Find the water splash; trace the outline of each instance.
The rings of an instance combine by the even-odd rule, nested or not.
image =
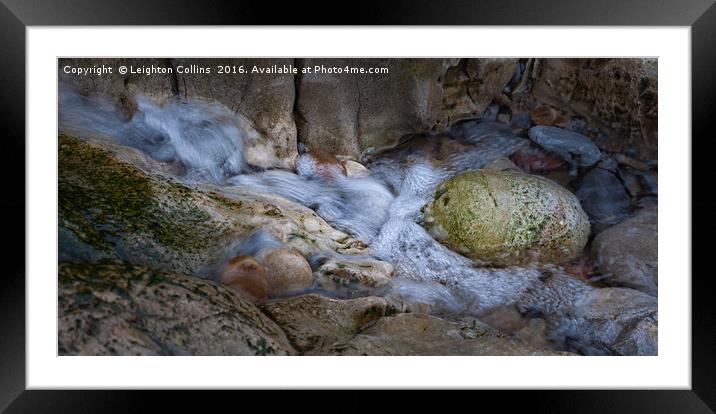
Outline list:
[[[137,97],[137,111],[126,121],[108,100],[102,97],[85,97],[62,85],[59,92],[59,130],[66,132],[87,131],[109,136],[128,146],[136,148],[163,162],[178,162],[185,168],[187,181],[207,181],[221,185],[227,178],[250,170],[243,157],[243,144],[248,135],[255,132],[246,121],[219,103],[198,99],[170,99],[164,105],[160,105],[145,97]]]

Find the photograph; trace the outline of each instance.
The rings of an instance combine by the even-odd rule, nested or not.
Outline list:
[[[658,57],[249,57],[83,57],[57,56],[57,356],[658,356]]]

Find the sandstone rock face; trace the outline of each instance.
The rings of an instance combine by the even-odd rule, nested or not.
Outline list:
[[[568,355],[533,347],[519,339],[506,337],[474,319],[469,323],[456,323],[425,314],[404,313],[379,319],[375,324],[348,340],[338,342],[322,349],[321,353],[325,355],[432,355],[436,356],[459,355]]]
[[[261,227],[304,256],[327,251],[356,255],[370,262],[367,249],[362,243],[331,227],[312,210],[277,196],[256,194],[244,189],[221,189],[211,185],[191,186],[161,172],[171,168],[134,149],[118,145],[112,140],[99,137],[80,139],[64,135],[59,137],[59,221],[66,243],[62,244],[60,254],[67,260],[108,257],[117,258],[152,267],[165,268],[188,274],[203,273],[230,243]]]
[[[531,92],[539,100],[560,109],[575,113],[586,118],[594,128],[600,132],[596,139],[597,144],[610,151],[623,151],[630,148],[636,149],[636,157],[652,159],[657,158],[658,94],[657,60],[637,58],[629,59],[538,59],[534,85]]]
[[[633,288],[655,296],[657,295],[658,285],[658,221],[656,208],[647,210],[636,216],[601,232],[595,238],[592,244],[592,254],[598,267],[603,274],[608,275],[607,281],[614,284]]]
[[[244,156],[249,164],[263,168],[293,168],[297,154],[296,128],[293,118],[293,110],[295,91],[293,75],[289,73],[278,74],[253,74],[249,71],[255,66],[263,68],[293,64],[293,59],[110,59],[59,59],[60,80],[83,95],[106,97],[129,120],[137,109],[137,96],[143,95],[161,104],[171,97],[200,98],[218,101],[229,108],[242,119],[246,118],[256,133],[247,134]],[[105,64],[114,67],[114,73],[106,76],[75,76],[64,74],[63,68],[68,65],[80,67]],[[124,75],[115,72],[120,65],[137,68],[152,66],[172,69],[171,73],[150,75],[128,73]],[[250,72],[243,74],[216,75],[217,66],[243,68]],[[192,73],[178,73],[177,66],[192,67],[209,67],[212,74]]]
[[[296,353],[281,329],[254,306],[216,283],[185,275],[150,269],[121,262],[104,262],[92,264],[79,264],[61,263],[59,267],[59,355],[292,355]]]
[[[164,68],[172,68],[171,59],[147,59],[103,58],[99,59],[61,58],[58,62],[59,81],[85,96],[104,96],[113,104],[127,120],[133,115],[137,108],[136,95],[143,95],[157,102],[162,102],[178,93],[178,87],[175,74],[158,74],[150,76],[139,73],[129,73],[122,75],[117,73],[119,66],[136,67],[154,66]],[[100,76],[79,76],[65,73],[64,67],[91,67],[95,65],[100,66],[105,65],[114,68],[113,74]]]
[[[249,72],[254,68],[270,68],[274,65],[281,67],[292,65],[294,59],[241,59],[172,59],[174,67],[181,65],[186,66],[193,65],[212,67],[212,72],[218,65],[229,69],[229,74],[223,76],[185,73],[177,74],[178,91],[182,97],[201,97],[216,100],[247,118],[260,134],[247,142],[245,156],[249,164],[264,168],[276,167],[289,169],[293,167],[297,153],[296,129],[293,117],[293,110],[295,91],[293,73],[269,73],[253,74]],[[242,67],[248,72],[244,74],[232,74],[233,69]]]
[[[383,316],[397,311],[389,305],[385,298],[377,297],[364,297],[346,300],[335,299],[316,294],[309,294],[291,298],[272,301],[263,306],[262,310],[285,331],[292,344],[301,352],[305,352],[343,340],[349,339],[357,333],[361,328]]]
[[[481,261],[498,265],[506,265],[536,260],[554,263],[567,261],[579,254],[585,246],[589,233],[589,221],[575,196],[562,187],[547,179],[514,171],[473,170],[462,173],[445,181],[436,190],[434,200],[425,207],[424,223],[433,236],[454,250]]]
[[[319,148],[335,154],[358,158],[365,150],[393,146],[402,136],[414,133],[445,130],[458,120],[477,117],[483,113],[495,95],[499,94],[509,81],[516,66],[516,59],[300,59],[299,66],[312,68],[323,65],[327,67],[387,67],[389,74],[302,74],[298,88],[297,127],[300,140],[309,148]]]

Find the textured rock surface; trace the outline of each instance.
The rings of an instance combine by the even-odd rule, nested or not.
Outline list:
[[[296,130],[293,114],[295,91],[293,74],[249,73],[253,66],[265,68],[275,64],[280,66],[293,64],[293,59],[122,59],[117,58],[95,59],[63,59],[59,63],[61,81],[86,96],[103,96],[116,106],[126,118],[131,118],[137,108],[137,95],[147,96],[159,104],[174,96],[216,100],[229,108],[242,119],[246,119],[258,133],[249,135],[245,145],[245,157],[249,164],[264,168],[274,167],[292,168],[297,155]],[[114,74],[103,76],[72,76],[63,73],[63,66],[89,67],[104,64],[115,68]],[[172,69],[172,73],[147,75],[134,73],[118,74],[116,69],[121,65],[138,68],[152,66]],[[217,66],[242,67],[249,72],[243,74],[217,75]],[[177,66],[210,67],[212,74],[194,73],[178,73]]]
[[[552,262],[561,262],[569,260],[581,252],[585,245],[589,234],[589,222],[576,197],[564,188],[549,180],[540,177],[513,171],[476,170],[462,173],[446,181],[437,188],[434,200],[425,209],[424,223],[432,235],[453,249],[470,257],[494,264],[504,265],[533,260]]]
[[[390,281],[394,270],[393,265],[387,262],[374,260],[368,260],[358,257],[350,257],[343,256],[327,258],[314,272],[314,277],[317,283],[321,288],[341,294],[349,297],[387,285]]]
[[[366,325],[387,314],[398,312],[382,297],[364,297],[346,300],[340,300],[316,294],[309,294],[291,298],[272,301],[262,306],[262,310],[285,331],[290,341],[298,350],[305,352],[343,340],[349,339]]]
[[[563,336],[566,341],[565,346],[573,351],[593,355],[597,354],[628,355],[658,355],[658,323],[657,298],[631,288],[603,288],[590,290],[574,304],[570,306],[570,311],[566,314],[559,327],[551,332],[556,336]],[[583,338],[589,338],[588,342]]]
[[[535,348],[516,338],[510,338],[493,330],[475,319],[458,323],[423,314],[405,313],[379,319],[375,324],[348,340],[338,342],[322,349],[320,354],[333,355],[435,355],[443,356],[455,355],[567,355],[543,349]]]
[[[116,106],[124,117],[130,118],[137,109],[136,95],[143,95],[152,99],[158,103],[178,94],[178,87],[175,74],[158,74],[150,76],[138,73],[117,74],[117,70],[120,65],[128,67],[137,67],[152,66],[164,68],[172,67],[171,59],[148,59],[102,58],[98,59],[68,58],[59,58],[58,63],[59,80],[73,89],[85,96],[103,96]],[[103,65],[114,68],[113,74],[101,76],[81,76],[64,73],[64,67],[95,67]]]
[[[537,99],[561,109],[574,113],[588,119],[591,126],[599,132],[595,143],[610,151],[622,151],[632,148],[638,157],[652,159],[657,158],[658,94],[657,59],[636,58],[632,59],[538,59],[534,77],[534,85],[531,92]]]
[[[296,126],[293,117],[293,109],[295,93],[294,75],[290,73],[268,73],[254,74],[250,73],[254,66],[258,68],[270,68],[276,65],[281,68],[294,64],[293,59],[285,58],[257,59],[172,59],[174,66],[185,65],[195,65],[215,68],[219,66],[229,67],[230,72],[242,66],[248,73],[242,74],[212,75],[187,73],[177,74],[178,92],[184,97],[202,97],[216,100],[248,119],[260,134],[247,142],[244,156],[249,164],[265,168],[273,167],[292,168],[297,154]]]
[[[160,173],[166,167],[137,151],[97,137],[90,142],[67,136],[59,136],[59,224],[70,243],[62,244],[61,255],[69,260],[90,257],[114,257],[154,267],[167,268],[189,274],[201,273],[237,238],[261,227],[305,256],[326,251],[361,255],[367,253],[366,247],[346,234],[332,228],[312,210],[277,196],[260,195],[241,189],[222,189],[207,185],[196,188]]]
[[[658,224],[657,209],[653,208],[645,211],[634,217],[607,229],[598,234],[593,241],[591,251],[600,272],[608,276],[605,280],[614,284],[633,288],[655,296],[658,289]]]
[[[564,160],[570,163],[571,167],[572,173],[576,174],[576,170],[577,166],[591,166],[597,163],[601,157],[601,153],[597,146],[587,137],[572,131],[561,128],[540,125],[531,128],[528,133],[529,138],[546,150],[559,154]]]
[[[104,262],[95,264],[79,264],[61,263],[59,267],[59,355],[292,355],[296,353],[281,329],[255,307],[216,283],[189,276],[151,269],[120,262]]]
[[[279,297],[306,290],[312,286],[314,280],[311,268],[309,264],[299,251],[291,248],[283,247],[263,250],[255,258],[264,265],[267,277],[269,296],[273,298]]]
[[[309,148],[320,148],[332,153],[358,158],[365,150],[395,145],[403,135],[421,132],[445,130],[458,120],[477,117],[483,113],[494,96],[498,95],[511,78],[516,63],[514,59],[300,59],[301,67],[329,66],[388,67],[389,74],[303,74],[298,87],[297,125],[299,138]]]
[[[575,193],[585,211],[589,217],[595,232],[599,232],[606,227],[620,222],[629,214],[631,207],[631,200],[622,182],[620,173],[613,161],[606,160],[599,163],[597,167],[588,172],[579,182]]]

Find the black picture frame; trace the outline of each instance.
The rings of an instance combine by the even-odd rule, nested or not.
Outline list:
[[[0,202],[5,218],[3,225],[7,235],[3,253],[5,266],[0,297],[0,409],[10,413],[37,412],[135,411],[146,407],[145,392],[115,391],[25,391],[25,222],[17,217],[25,217],[25,30],[26,26],[57,25],[244,25],[271,24],[472,25],[523,25],[690,26],[692,39],[692,144],[698,143],[699,151],[693,151],[692,188],[702,188],[701,192],[693,194],[692,207],[713,210],[707,179],[714,168],[705,145],[713,141],[710,127],[716,116],[714,109],[716,99],[716,7],[711,0],[536,1],[532,0],[446,1],[362,1],[353,7],[340,4],[314,5],[299,1],[280,5],[264,1],[238,1],[230,2],[170,0],[148,1],[70,0],[0,0],[0,88],[3,97],[0,118],[4,133],[4,155],[2,162],[5,192]],[[710,275],[706,272],[692,277],[692,386],[690,390],[537,391],[504,391],[479,393],[480,407],[487,407],[492,400],[511,408],[525,407],[533,412],[713,413],[716,408],[716,307],[712,299]],[[204,410],[218,401],[216,397],[174,391],[169,399],[162,393],[164,407],[202,401]],[[692,258],[694,265],[704,260],[709,243],[693,243]],[[298,406],[302,402],[315,401],[316,396],[308,395],[281,399],[271,402]],[[368,401],[354,395],[342,400],[353,408],[370,407]],[[713,234],[714,222],[706,220],[697,227],[699,234]],[[413,404],[430,402],[431,396],[421,393],[409,398]],[[441,403],[443,410],[460,399],[452,399]],[[665,275],[686,278],[690,275]]]

